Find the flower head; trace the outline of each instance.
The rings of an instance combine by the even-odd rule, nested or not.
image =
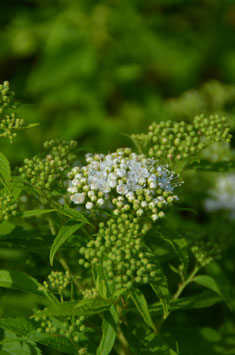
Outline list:
[[[173,171],[169,170],[168,166],[159,165],[156,160],[132,153],[130,149],[119,149],[115,152],[107,155],[98,154],[92,155],[90,154],[86,156],[87,165],[80,168],[76,167],[67,175],[71,179],[68,191],[72,202],[76,204],[84,204],[87,209],[104,206],[107,200],[111,201],[114,208],[114,213],[118,214],[132,208],[139,217],[145,212],[149,212],[154,220],[159,217],[160,209],[165,205],[170,203],[179,198],[172,192],[177,185],[174,181],[177,176]]]

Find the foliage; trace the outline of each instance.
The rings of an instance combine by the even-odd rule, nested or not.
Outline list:
[[[201,161],[205,150],[209,152],[212,145],[229,145],[232,137],[224,114],[188,116],[185,121],[167,120],[152,123],[147,133],[134,134],[130,136],[129,144],[135,143],[135,147],[119,148],[111,154],[108,147],[105,154],[88,154],[83,158],[75,141],[51,140],[44,143],[44,151],[16,166],[6,158],[6,154],[0,153],[0,252],[2,256],[0,275],[1,303],[0,312],[1,350],[3,354],[122,354],[235,354],[235,345],[228,336],[235,328],[232,314],[234,310],[234,287],[231,281],[234,268],[232,261],[234,248],[232,233],[234,226],[234,194],[229,184],[230,194],[226,190],[226,178],[222,189],[213,194],[214,199],[220,198],[216,209],[207,211],[206,198],[223,174],[231,176],[233,151],[230,147],[226,162]],[[3,99],[0,104],[4,113],[8,99]],[[11,258],[18,263],[14,268]],[[7,93],[11,92],[7,83]]]

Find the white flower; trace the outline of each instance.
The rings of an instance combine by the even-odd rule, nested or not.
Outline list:
[[[235,173],[231,173],[224,176],[219,176],[216,181],[214,189],[210,190],[209,193],[211,197],[205,200],[205,207],[208,211],[221,210],[227,210],[229,213],[231,219],[235,219]]]
[[[157,214],[153,214],[151,217],[153,221],[155,221],[159,218]]]
[[[99,206],[103,206],[105,202],[106,201],[102,198],[99,198],[97,201],[97,205]]]
[[[127,194],[128,190],[128,189],[127,185],[121,184],[119,184],[116,189],[116,190],[119,194],[123,195]]]
[[[132,154],[130,149],[121,149],[116,152],[110,153],[105,156],[101,154],[88,154],[86,157],[87,161],[87,165],[81,168],[74,168],[71,174],[67,175],[73,180],[69,182],[70,188],[68,188],[68,193],[72,194],[71,198],[73,202],[77,203],[83,199],[74,197],[82,192],[84,195],[83,203],[87,202],[85,207],[89,209],[93,208],[93,201],[98,206],[102,206],[107,202],[106,206],[116,207],[115,213],[133,208],[139,217],[146,212],[156,214],[155,207],[158,202],[165,204],[169,203],[176,199],[176,195],[167,194],[168,200],[165,200],[162,195],[163,191],[172,192],[176,185],[173,181],[176,175],[165,166],[158,165],[157,161],[147,158],[143,155]],[[142,197],[141,202],[139,198],[139,192]],[[159,217],[159,211],[157,216]]]
[[[87,202],[85,206],[87,210],[88,209],[92,209],[94,205],[92,202]]]
[[[71,196],[71,200],[76,204],[82,204],[85,200],[85,193],[76,193],[76,194]]]
[[[72,194],[75,194],[77,191],[77,187],[73,186],[74,187],[70,187],[66,190]]]
[[[117,176],[122,177],[124,177],[126,174],[126,170],[122,169],[116,169],[116,171],[115,171],[117,175]]]
[[[73,187],[74,186],[78,186],[80,183],[81,182],[77,179],[73,179],[72,182]]]

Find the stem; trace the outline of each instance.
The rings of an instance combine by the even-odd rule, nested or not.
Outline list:
[[[60,302],[63,303],[64,301],[63,295],[64,294],[60,293]]]
[[[189,276],[188,276],[185,280],[183,276],[181,276],[182,281],[181,282],[178,286],[178,287],[175,293],[172,298],[173,299],[175,300],[178,299],[187,285],[192,282],[194,277],[199,270],[200,268],[198,264],[196,264],[193,269]],[[166,314],[161,319],[157,328],[157,330],[158,332],[164,322],[168,317],[171,313],[172,312],[168,310]]]
[[[182,281],[181,285],[180,283],[176,292],[173,296],[173,299],[178,299],[181,294],[186,286],[191,282],[192,282],[193,279],[196,274],[199,270],[199,266],[196,264],[191,273],[186,280],[182,280]]]
[[[118,350],[119,350],[118,354],[121,355],[132,355],[132,351],[131,353],[128,343],[121,330],[119,328],[118,334],[117,332],[117,337],[119,341],[119,344],[120,346]]]

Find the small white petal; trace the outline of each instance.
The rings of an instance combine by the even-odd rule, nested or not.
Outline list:
[[[87,210],[88,209],[92,209],[94,205],[92,202],[87,202],[85,206]]]

